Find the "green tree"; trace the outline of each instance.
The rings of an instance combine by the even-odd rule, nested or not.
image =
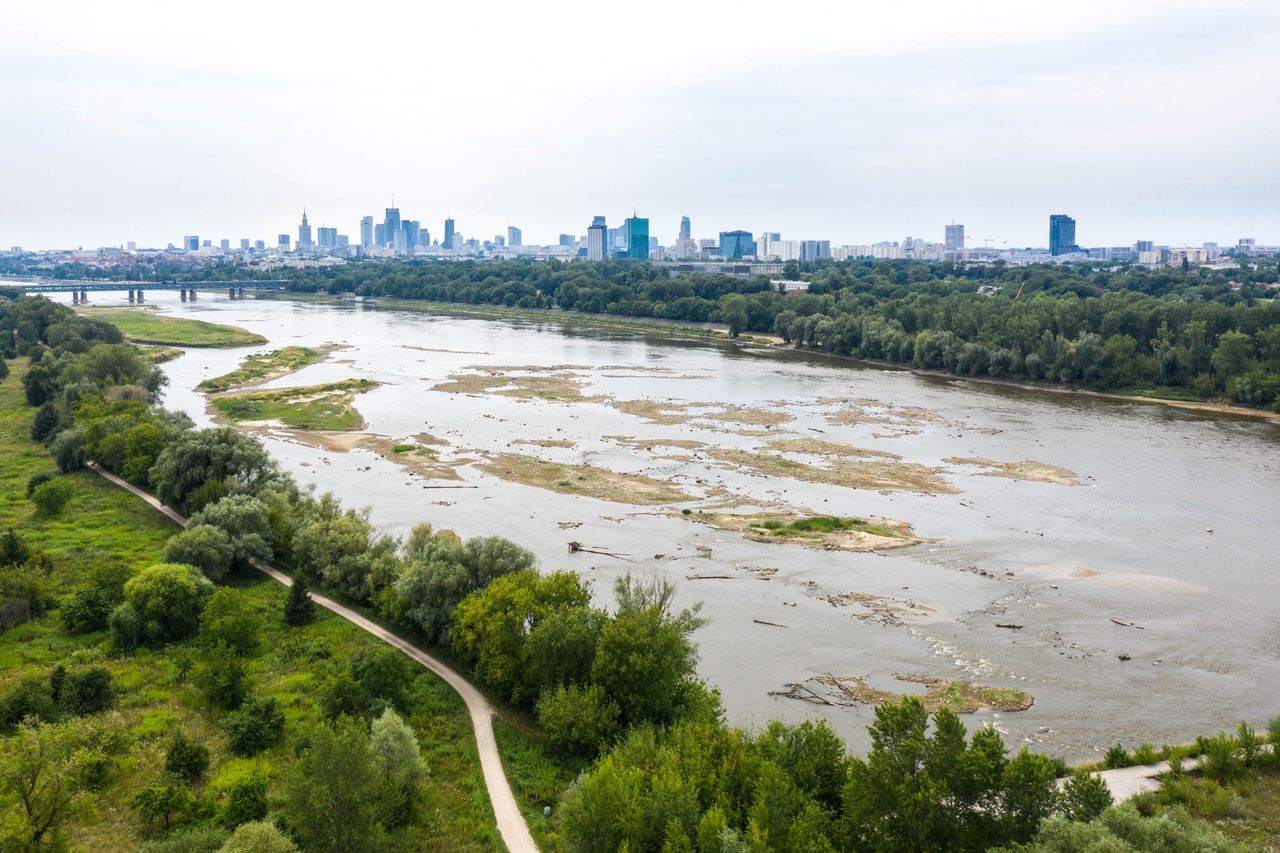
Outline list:
[[[74,429],[61,430],[49,445],[50,452],[60,472],[69,473],[84,468],[85,460],[82,429]]]
[[[559,749],[592,757],[611,742],[618,732],[619,709],[617,703],[609,699],[598,685],[587,687],[576,684],[547,687],[536,704],[537,718],[550,743]]]
[[[105,667],[97,666],[67,673],[60,687],[58,699],[61,708],[69,714],[78,715],[97,713],[112,708],[116,700],[116,692],[112,676]]]
[[[58,409],[52,401],[46,401],[36,412],[31,429],[31,437],[34,441],[43,442],[55,434],[59,429],[61,422],[61,415]]]
[[[270,524],[266,507],[260,499],[250,495],[239,494],[226,497],[206,506],[190,518],[192,525],[209,525],[221,529],[227,536],[233,552],[233,566],[243,569],[249,568],[251,559],[270,560],[273,554],[272,545],[274,534]]]
[[[274,698],[249,697],[243,701],[238,709],[224,717],[223,725],[228,735],[230,747],[235,754],[245,756],[257,754],[276,745],[283,735],[285,723],[284,716]]]
[[[158,819],[162,819],[164,828],[169,829],[173,819],[184,814],[194,807],[194,798],[190,791],[182,785],[180,781],[172,777],[167,777],[138,791],[133,800],[133,806],[148,825]]]
[[[232,493],[254,494],[279,475],[277,468],[257,441],[229,427],[188,431],[180,434],[157,459],[150,476],[160,500],[186,513],[193,509],[187,501],[193,492],[208,482],[215,481]]]
[[[267,778],[257,770],[237,775],[226,788],[226,800],[219,812],[218,820],[223,826],[232,829],[251,821],[263,820],[268,815]]]
[[[1211,365],[1214,372],[1223,383],[1245,372],[1252,358],[1253,350],[1253,339],[1246,333],[1235,331],[1228,331],[1221,335],[1211,357]]]
[[[380,700],[402,709],[406,704],[406,691],[413,679],[413,668],[408,659],[400,650],[384,644],[374,644],[364,648],[351,659],[351,674],[363,697],[363,705],[367,707],[376,700]]]
[[[23,842],[21,849],[38,849],[52,836],[56,841],[58,826],[88,807],[91,796],[87,782],[106,757],[94,744],[92,730],[82,723],[74,721],[61,724],[29,720],[20,725],[15,735],[6,739],[0,754],[0,795],[14,803],[16,807],[12,822],[4,828]]]
[[[180,779],[189,784],[196,782],[205,772],[209,765],[209,751],[204,745],[189,738],[184,733],[178,733],[172,740],[167,751],[164,769],[166,774]]]
[[[222,580],[230,570],[236,555],[236,551],[228,534],[220,528],[210,524],[195,524],[169,539],[164,546],[163,558],[166,562],[187,564],[197,567],[210,579],[216,582]]]
[[[1098,773],[1074,773],[1063,786],[1062,813],[1069,821],[1088,822],[1094,820],[1113,804],[1113,797],[1106,783]]]
[[[196,568],[181,564],[161,563],[147,567],[127,581],[124,587],[125,604],[133,610],[139,623],[142,640],[147,643],[160,644],[188,638],[195,633],[199,625],[199,617],[206,601],[213,591],[213,584]]]
[[[239,651],[229,645],[222,639],[207,646],[195,670],[194,681],[206,694],[210,701],[225,708],[235,709],[240,707],[248,694],[249,687],[247,671]]]
[[[297,853],[298,847],[270,821],[259,820],[239,825],[227,841],[217,853]]]
[[[58,478],[39,485],[32,493],[32,500],[35,504],[39,515],[51,518],[59,516],[75,493],[75,489],[70,480],[63,478]]]
[[[286,624],[296,627],[308,624],[314,619],[316,605],[312,598],[306,582],[300,577],[294,577],[284,608],[283,616]]]
[[[208,645],[224,644],[242,655],[251,655],[258,649],[261,620],[251,598],[242,591],[227,587],[219,587],[209,598],[200,616],[200,639]]]
[[[371,725],[369,745],[373,768],[382,786],[382,793],[379,799],[383,805],[383,819],[388,827],[400,826],[409,823],[413,816],[416,802],[418,787],[424,772],[424,765],[417,739],[413,731],[392,708],[387,708]]]
[[[746,299],[739,295],[735,294],[722,298],[720,306],[720,319],[728,325],[730,336],[736,338],[747,325],[749,318]]]
[[[56,720],[58,716],[58,707],[50,684],[46,679],[32,675],[22,678],[0,701],[0,732],[8,734],[16,730],[20,723],[29,718],[36,720],[48,722]]]
[[[385,828],[381,821],[382,804],[378,801],[381,788],[363,722],[343,716],[332,723],[317,728],[286,781],[284,792],[286,818],[305,849],[350,853],[379,849],[385,840]]]

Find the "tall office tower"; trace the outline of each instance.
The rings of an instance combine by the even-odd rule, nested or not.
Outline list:
[[[317,229],[317,240],[319,247],[330,249],[337,247],[337,231],[336,227],[325,227],[323,226]]]
[[[230,251],[230,240],[227,238],[222,238],[220,241],[219,247],[221,251],[226,252]]]
[[[394,236],[396,231],[401,228],[401,221],[399,208],[394,207],[385,208],[384,229],[386,243],[391,244],[394,240]]]
[[[507,242],[510,247],[522,247],[522,233],[521,229],[515,226],[508,226],[507,233]]]
[[[641,218],[634,216],[624,221],[623,231],[626,241],[625,257],[632,259],[649,259],[649,219]]]
[[[250,240],[247,238],[241,238],[239,242],[241,251],[248,251],[250,248]]]
[[[781,242],[781,232],[766,232],[762,233],[756,242],[756,256],[761,259],[767,259],[779,253],[776,244]]]
[[[257,251],[265,251],[265,242],[260,239],[254,241],[254,249]]]
[[[183,246],[186,251],[198,251],[200,244],[198,235],[185,235],[183,238]]]
[[[951,251],[963,251],[965,242],[964,224],[952,224],[945,226],[945,249]]]
[[[366,215],[360,219],[360,242],[362,247],[367,248],[374,244],[374,224],[372,215]]]
[[[443,249],[450,250],[455,248],[454,244],[455,238],[455,221],[451,218],[447,218],[444,223]]]
[[[1139,240],[1135,242],[1134,251],[1141,253],[1142,252],[1149,252],[1154,251],[1154,241],[1148,240]]]
[[[596,216],[588,230],[587,251],[587,259],[592,260],[604,260],[608,254],[608,230],[604,216]]]
[[[1076,243],[1076,223],[1074,219],[1064,214],[1050,215],[1049,240],[1049,247],[1051,256],[1074,252],[1078,250]]]
[[[800,250],[800,261],[811,261],[823,258],[828,258],[831,256],[830,245],[830,241],[826,240],[807,240],[801,241]]]
[[[725,232],[720,232],[719,239],[719,246],[720,256],[726,260],[739,260],[748,256],[755,256],[756,248],[751,232],[739,230]]]
[[[298,229],[298,236],[297,247],[299,251],[304,250],[313,246],[311,227],[310,227],[306,213],[304,208],[301,222]]]
[[[400,226],[393,233],[392,248],[397,255],[403,255],[408,253],[408,243],[406,229]]]
[[[385,223],[377,223],[374,228],[374,244],[380,248],[385,248],[391,239],[387,232]]]
[[[279,234],[277,243],[278,249],[282,252],[290,252],[290,236],[287,234]]]
[[[680,224],[678,240],[683,241],[691,240],[691,224],[689,216],[682,216]]]
[[[491,245],[500,248],[506,248],[506,238],[502,235],[499,234],[494,236],[493,240]]]
[[[420,221],[414,220],[403,220],[402,227],[406,234],[407,254],[415,254],[420,241],[420,231],[421,233]]]
[[[576,239],[573,234],[559,234],[559,246],[564,247],[573,247],[576,243]]]

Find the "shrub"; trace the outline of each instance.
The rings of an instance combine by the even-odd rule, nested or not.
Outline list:
[[[133,605],[124,601],[113,609],[108,619],[108,626],[111,643],[117,650],[127,652],[136,649],[143,641],[143,623]]]
[[[1244,766],[1250,769],[1256,765],[1262,748],[1262,741],[1257,735],[1254,729],[1248,725],[1246,721],[1241,721],[1238,728],[1236,740],[1239,746]]]
[[[37,411],[33,421],[30,434],[33,441],[43,442],[57,432],[61,422],[61,416],[56,406],[51,400],[42,404]]]
[[[163,819],[163,824],[166,829],[170,827],[174,817],[182,815],[193,807],[194,801],[192,794],[175,779],[167,778],[140,790],[134,798],[133,805],[145,822],[149,824],[158,819]]]
[[[288,625],[297,627],[308,624],[314,619],[315,611],[315,604],[306,583],[301,577],[297,576],[293,580],[288,597],[284,606],[284,621]]]
[[[0,731],[11,734],[23,720],[30,717],[49,722],[56,719],[58,711],[50,684],[43,679],[36,676],[26,676],[13,689],[0,700]]]
[[[65,712],[75,715],[81,715],[100,712],[112,708],[116,699],[116,693],[110,672],[102,667],[91,667],[87,669],[68,673],[63,681],[59,694],[59,704]]]
[[[284,834],[272,823],[264,820],[257,820],[239,826],[218,853],[297,853],[298,848],[289,837]]]
[[[220,810],[218,819],[221,824],[230,830],[248,822],[261,820],[268,815],[267,778],[259,772],[252,772],[236,777],[226,789],[227,799]]]
[[[1207,778],[1219,781],[1227,781],[1238,776],[1242,769],[1242,763],[1239,753],[1239,745],[1235,739],[1223,731],[1210,737],[1201,736],[1197,738],[1196,743],[1204,756],[1199,768]]]
[[[274,698],[263,699],[252,697],[245,700],[237,711],[227,715],[224,722],[232,751],[241,756],[253,755],[270,748],[279,742],[284,730],[284,717]]]
[[[1211,779],[1196,779],[1185,775],[1173,779],[1167,780],[1156,794],[1157,800],[1166,805],[1176,805],[1185,806],[1190,813],[1208,820],[1218,820],[1241,815],[1242,805],[1238,797],[1228,788]]]
[[[1280,768],[1280,715],[1269,719],[1267,730],[1267,735],[1270,746],[1270,754],[1271,762],[1274,767]]]
[[[584,687],[569,685],[544,691],[536,706],[537,717],[551,743],[561,750],[591,756],[596,754],[611,741],[618,731],[619,711],[617,704],[608,698],[599,686]]]
[[[83,468],[85,463],[85,456],[83,438],[83,431],[79,429],[67,429],[59,433],[49,445],[50,452],[60,472],[69,473]]]
[[[35,489],[44,483],[54,479],[58,473],[50,472],[42,472],[36,474],[29,478],[26,489],[26,494],[28,498],[32,498]]]
[[[200,639],[208,645],[225,644],[239,653],[250,654],[257,649],[260,621],[250,598],[244,592],[223,586],[215,591],[205,606],[200,618]]]
[[[166,774],[174,776],[189,784],[194,783],[204,774],[209,765],[209,751],[204,745],[194,741],[179,733],[172,741],[166,754],[165,769]]]
[[[1144,743],[1135,749],[1132,755],[1132,762],[1136,765],[1147,765],[1156,763],[1159,759],[1158,754],[1152,744]]]
[[[158,645],[192,636],[198,627],[200,614],[207,599],[213,590],[213,584],[196,568],[182,564],[160,563],[146,568],[128,580],[124,587],[125,601],[133,607],[141,624],[141,637],[144,642]]]
[[[35,504],[39,515],[47,517],[55,517],[61,514],[74,494],[75,490],[71,482],[64,479],[53,479],[39,485],[33,490],[31,498]]]
[[[1128,753],[1119,743],[1108,749],[1104,757],[1105,768],[1112,769],[1132,766],[1132,762]]]
[[[210,701],[224,708],[233,709],[240,707],[248,693],[248,679],[244,664],[238,652],[223,641],[219,641],[205,652],[195,669],[193,682],[204,691]]]
[[[193,826],[183,827],[161,837],[147,841],[138,849],[138,853],[219,853],[228,836],[226,831],[216,826],[204,824]]]
[[[352,659],[351,672],[365,699],[365,705],[378,699],[400,708],[404,707],[406,690],[412,679],[412,668],[407,657],[397,649],[383,644],[375,644],[363,649]]]
[[[1072,821],[1088,822],[1095,819],[1114,803],[1112,795],[1103,778],[1095,773],[1076,773],[1069,778],[1062,789],[1062,813]]]
[[[163,552],[163,558],[166,562],[187,564],[197,567],[212,581],[221,581],[230,570],[235,555],[230,538],[226,532],[210,524],[197,524],[168,539]]]

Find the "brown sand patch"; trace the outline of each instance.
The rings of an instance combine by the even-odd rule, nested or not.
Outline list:
[[[787,412],[771,409],[755,408],[732,404],[718,408],[700,416],[709,420],[737,424],[764,426],[773,426],[793,420],[793,416]]]
[[[395,463],[405,470],[429,479],[461,480],[456,468],[474,461],[464,458],[442,461],[436,456],[435,451],[422,447],[397,452],[395,448],[401,445],[382,436],[360,431],[278,430],[275,434],[295,442],[332,452],[344,454],[357,449],[369,450]]]
[[[820,405],[833,405],[838,407],[824,416],[829,424],[842,426],[866,424],[879,424],[889,426],[901,431],[913,432],[927,425],[948,425],[950,421],[936,413],[920,407],[898,406],[872,399],[857,399],[849,400],[833,397],[824,397],[817,400]]]
[[[950,464],[989,468],[990,470],[979,472],[983,476],[1003,477],[1012,479],[1050,483],[1069,486],[1082,486],[1087,485],[1073,471],[1057,466],[1032,460],[1026,460],[1019,462],[1001,462],[981,457],[948,457],[942,461]]]
[[[477,468],[505,480],[516,482],[565,494],[586,496],[625,504],[648,505],[675,503],[691,500],[692,497],[666,482],[639,475],[624,474],[586,465],[568,465],[517,454],[495,454]]]
[[[929,713],[945,709],[958,714],[967,714],[986,709],[1010,712],[1026,710],[1032,706],[1034,698],[1026,692],[1012,688],[999,688],[975,684],[965,681],[911,674],[895,674],[894,678],[902,682],[925,685],[926,691],[920,699]],[[843,706],[858,704],[876,705],[881,703],[898,701],[902,694],[871,687],[865,679],[855,676],[837,676],[826,674],[812,677],[806,682],[787,685],[787,690],[777,691],[772,694],[802,699],[820,704]]]
[[[864,621],[871,621],[890,626],[903,625],[903,617],[921,617],[936,610],[928,606],[890,596],[859,592],[849,592],[837,595],[828,596],[824,599],[834,606],[841,607],[855,605],[863,608],[862,612],[854,614],[854,618]]]
[[[860,461],[844,459],[831,460],[827,467],[817,467],[775,455],[724,448],[713,448],[705,452],[731,467],[753,471],[767,476],[786,477],[798,480],[836,485],[848,488],[874,490],[900,490],[931,494],[954,493],[958,491],[939,476],[943,469],[896,461]]]
[[[567,439],[516,439],[511,443],[517,445],[528,445],[546,448],[561,448],[570,449],[576,446],[574,442]]]
[[[906,547],[926,541],[914,535],[912,525],[903,521],[881,518],[853,518],[777,513],[737,514],[699,511],[688,515],[682,513],[672,515],[716,528],[740,533],[749,540],[768,543],[795,544],[817,549],[868,552]]]
[[[901,459],[900,455],[885,451],[862,448],[826,440],[811,438],[795,438],[791,439],[777,439],[769,442],[767,446],[777,451],[796,453],[826,457],[847,457],[880,458],[895,460]]]
[[[667,425],[683,424],[693,420],[694,416],[687,413],[688,404],[667,400],[613,400],[608,405],[620,411],[641,418],[651,423]]]
[[[448,446],[449,442],[425,432],[416,434],[412,437],[418,442],[425,445]]]
[[[1082,567],[1075,567],[1069,572],[1069,577],[1077,579],[1086,579],[1099,576],[1100,572],[1090,569]]]
[[[631,436],[609,435],[602,437],[621,446],[637,449],[650,450],[660,447],[669,447],[683,449],[698,449],[706,446],[704,442],[691,439],[665,438],[638,439]]]
[[[431,390],[452,393],[482,394],[486,393],[524,399],[534,399],[568,403],[589,402],[601,399],[582,395],[582,382],[571,376],[561,375],[523,375],[515,376],[497,373],[483,375],[475,374],[451,374],[448,380],[433,386]]]

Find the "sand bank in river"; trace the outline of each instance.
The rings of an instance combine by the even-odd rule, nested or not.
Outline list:
[[[694,403],[668,399],[660,400],[642,399],[638,400],[615,400],[608,403],[613,408],[655,424],[676,425],[700,421],[706,422],[706,428],[717,429],[720,424],[733,424],[755,426],[774,426],[794,420],[792,414],[770,407],[752,407],[735,404],[711,403]]]
[[[895,674],[894,678],[903,682],[923,685],[927,688],[923,695],[917,694],[929,713],[945,709],[958,714],[966,714],[986,709],[1010,712],[1027,710],[1034,702],[1033,696],[1023,691],[1011,688],[1001,688],[979,685],[964,681],[910,674]],[[871,687],[865,679],[855,676],[837,676],[825,674],[810,678],[805,682],[786,685],[786,690],[776,691],[772,694],[800,699],[818,704],[845,706],[856,704],[874,705],[899,700],[902,694]]]
[[[521,438],[513,441],[512,444],[517,445],[527,445],[548,448],[556,448],[571,449],[576,446],[575,442],[568,439],[527,439]]]
[[[886,625],[894,626],[901,625],[905,618],[921,618],[937,612],[935,608],[915,602],[884,595],[859,592],[850,592],[841,594],[826,596],[824,600],[836,607],[857,606],[862,609],[854,614],[854,618],[864,621],[871,621]]]
[[[910,546],[925,541],[915,536],[911,525],[903,521],[881,518],[872,519],[778,513],[735,514],[729,513],[695,512],[686,515],[682,513],[672,515],[720,529],[738,532],[751,541],[771,543],[794,544],[817,549],[865,552],[886,550]]]
[[[822,483],[856,489],[910,491],[927,494],[942,494],[959,492],[940,476],[943,469],[892,460],[876,461],[841,459],[831,459],[826,467],[819,467],[791,460],[777,455],[726,448],[712,448],[705,452],[733,469],[753,471],[766,476],[785,477],[808,482]]]
[[[337,453],[346,453],[358,449],[368,450],[398,465],[405,470],[427,479],[448,480],[462,480],[456,469],[476,460],[465,458],[441,460],[434,449],[407,442],[394,442],[386,437],[360,431],[278,430],[275,434],[295,442]]]
[[[835,397],[823,397],[816,401],[819,405],[836,407],[824,416],[828,423],[835,426],[845,426],[865,424],[885,425],[898,434],[914,434],[927,425],[947,426],[951,423],[940,415],[927,409],[911,406],[899,406],[872,399],[847,399]]]
[[[496,454],[476,467],[485,472],[502,479],[570,495],[580,495],[620,503],[639,505],[655,505],[690,501],[693,497],[668,483],[644,476],[616,472],[587,465],[569,465],[517,454]]]
[[[261,385],[297,371],[306,366],[322,361],[335,351],[346,348],[346,345],[331,343],[316,347],[288,346],[265,353],[246,357],[237,369],[221,376],[205,379],[196,386],[197,390],[208,392],[216,392]]]
[[[1018,462],[1001,462],[981,457],[949,457],[942,460],[949,464],[989,468],[990,470],[979,472],[982,476],[1004,477],[1019,480],[1035,481],[1070,486],[1082,486],[1086,485],[1077,474],[1064,468],[1046,463],[1030,460]]]
[[[346,431],[364,429],[365,421],[353,405],[354,395],[378,388],[380,383],[364,379],[351,379],[320,385],[285,388],[262,391],[242,391],[211,395],[208,399],[211,407],[223,420],[240,423],[247,427],[281,426],[302,430]]]
[[[706,446],[704,442],[692,439],[664,438],[638,439],[632,436],[608,435],[604,439],[612,441],[620,446],[636,449],[650,450],[660,447],[668,447],[682,449],[698,449]]]
[[[454,373],[447,380],[434,386],[430,390],[451,393],[481,394],[485,393],[524,399],[535,399],[566,403],[594,402],[601,398],[585,396],[582,392],[582,382],[574,376],[561,374],[545,375],[522,375],[514,376],[501,373],[479,374]]]
[[[824,457],[848,457],[881,458],[896,460],[901,459],[900,455],[885,451],[862,448],[831,441],[806,437],[802,438],[776,439],[769,442],[767,446],[775,451],[796,453]]]

